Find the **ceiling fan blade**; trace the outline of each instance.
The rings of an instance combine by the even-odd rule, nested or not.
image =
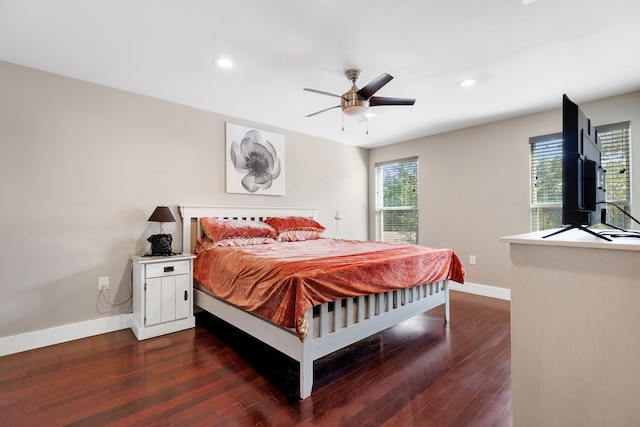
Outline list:
[[[383,73],[383,74],[356,92],[365,99],[368,99],[390,81],[394,78],[387,73]]]
[[[382,97],[371,97],[369,100],[369,106],[395,105],[414,105],[415,99],[402,98]]]
[[[325,95],[341,98],[343,97],[340,95],[335,94],[323,91],[308,88],[304,88],[303,90],[312,92]]]
[[[306,117],[311,117],[316,115],[327,111],[332,109],[339,108],[340,108],[340,105],[336,106],[335,106],[324,109],[310,114],[305,116]]]

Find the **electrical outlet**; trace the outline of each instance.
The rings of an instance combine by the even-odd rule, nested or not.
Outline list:
[[[108,290],[109,288],[109,278],[108,276],[106,277],[99,277],[98,282],[98,289],[99,291]]]
[[[476,256],[474,255],[470,255],[469,261],[470,265],[475,265],[476,263]]]

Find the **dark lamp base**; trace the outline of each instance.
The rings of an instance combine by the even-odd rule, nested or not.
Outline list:
[[[171,246],[172,242],[172,236],[169,234],[157,234],[151,236],[147,239],[151,244],[152,255],[168,255],[172,254],[172,250]]]

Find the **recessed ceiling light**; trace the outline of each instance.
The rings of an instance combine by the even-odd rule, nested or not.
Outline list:
[[[220,67],[223,68],[231,68],[233,67],[233,63],[230,58],[220,57],[216,57],[218,58],[214,58],[214,63]]]
[[[459,86],[464,88],[473,86],[478,83],[478,80],[477,79],[469,78],[471,79],[466,79],[459,82],[458,85]]]

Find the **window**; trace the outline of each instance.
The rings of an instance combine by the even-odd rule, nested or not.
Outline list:
[[[375,188],[376,194],[375,207],[375,240],[393,243],[403,243],[418,244],[418,158],[412,158],[390,162],[375,164]]]
[[[562,133],[548,135],[530,138],[531,160],[531,230],[534,231],[562,227]],[[597,127],[602,143],[601,148],[602,166],[607,172],[607,201],[615,204],[629,213],[631,208],[631,183],[629,162],[630,144],[630,122],[624,122],[615,124]],[[624,228],[630,228],[629,218],[613,206],[607,206],[609,224]]]
[[[531,160],[531,230],[536,231],[560,227],[562,222],[562,133],[548,135],[530,138]]]
[[[626,212],[631,214],[631,187],[630,164],[630,122],[624,122],[610,125],[602,126],[596,128],[602,140],[602,163],[603,167],[607,172],[607,202],[613,203],[618,206]],[[626,229],[631,227],[630,218],[622,213],[619,209],[607,205],[608,223]]]

